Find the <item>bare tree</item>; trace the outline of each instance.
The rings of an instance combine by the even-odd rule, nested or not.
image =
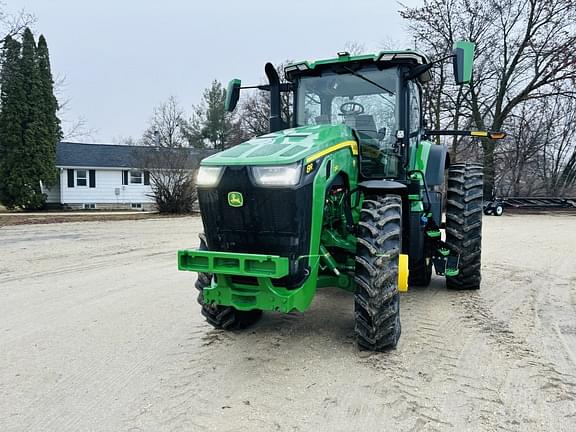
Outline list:
[[[399,48],[398,47],[402,46],[402,42],[399,40],[388,35],[382,38],[379,43],[379,48],[383,50],[396,50]]]
[[[137,146],[142,144],[139,141],[130,136],[125,136],[119,135],[112,138],[112,142],[117,145]]]
[[[547,195],[576,194],[576,144],[574,140],[576,133],[576,99],[557,96],[548,103],[548,109],[540,111],[539,115],[546,120],[545,129],[538,131],[545,136],[540,157],[538,174],[542,180]]]
[[[14,13],[6,11],[6,2],[0,2],[0,42],[2,46],[7,37],[14,37],[20,35],[26,27],[31,27],[36,21],[36,17],[32,14],[22,9]]]
[[[365,53],[365,45],[356,41],[347,41],[344,46],[344,51],[345,51],[352,55],[360,55],[364,53]]]
[[[243,99],[239,108],[239,114],[242,128],[245,132],[247,137],[251,138],[252,137],[263,135],[269,132],[269,118],[270,112],[269,99],[268,95],[257,90]]]
[[[135,147],[136,164],[146,172],[145,176],[149,176],[150,185],[152,189],[152,195],[160,212],[167,213],[184,213],[192,211],[196,196],[196,192],[194,175],[201,155],[197,150],[190,148],[186,138],[185,129],[187,125],[184,112],[174,97],[170,97],[167,101],[155,108],[149,125],[142,138],[143,147]]]
[[[240,105],[238,114],[241,128],[244,132],[244,138],[249,138],[265,134],[269,132],[270,100],[269,92],[256,90],[253,93],[244,98]],[[288,124],[292,124],[292,109],[291,111],[292,97],[291,92],[285,92],[281,94],[282,110],[282,119]],[[287,60],[275,66],[281,81],[286,82],[284,71],[284,67],[291,62]]]
[[[515,196],[530,195],[539,191],[543,187],[537,174],[538,159],[546,143],[552,138],[551,117],[542,114],[546,110],[545,101],[539,104],[540,110],[535,110],[535,103],[524,103],[509,119],[507,129],[509,138],[501,146],[496,155],[497,159],[496,164],[499,168],[496,173],[495,179],[496,187],[503,195],[511,195]]]
[[[174,148],[183,147],[188,144],[186,137],[185,130],[188,125],[185,114],[176,97],[170,96],[167,101],[154,108],[152,117],[142,139],[144,145],[158,146],[168,148]]]
[[[63,137],[62,138],[63,141],[78,140],[93,142],[95,134],[97,133],[97,129],[89,127],[87,122],[84,117],[79,117],[75,120],[62,120]]]
[[[71,99],[66,96],[67,82],[65,75],[58,75],[54,80],[54,93],[58,101],[58,114],[61,119],[62,135],[62,141],[80,140],[86,142],[94,142],[94,137],[99,131],[95,128],[90,127],[87,121],[82,115],[75,118],[71,118]]]
[[[466,0],[424,0],[424,6],[412,8],[405,7],[401,12],[402,16],[409,21],[412,33],[418,38],[421,48],[436,58],[446,54],[457,39],[468,39],[477,43],[474,77],[469,87],[460,99],[454,90],[445,87],[435,90],[438,104],[451,107],[456,120],[461,112],[476,128],[498,130],[508,127],[516,111],[521,110],[524,103],[560,95],[574,96],[574,90],[564,85],[576,81],[576,58],[573,48],[576,38],[575,22],[576,10],[574,0],[489,0],[482,2],[473,2]],[[495,185],[497,148],[494,141],[482,140],[485,171],[485,193],[490,193]]]
[[[139,167],[145,171],[145,176],[149,176],[149,180],[152,191],[152,196],[155,200],[158,210],[162,213],[188,213],[192,211],[197,198],[194,176],[199,163],[199,156],[195,150],[188,147],[161,147],[155,148],[135,147],[136,156]]]

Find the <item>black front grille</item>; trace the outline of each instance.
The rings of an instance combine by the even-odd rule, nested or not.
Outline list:
[[[299,285],[305,279],[307,259],[297,261],[297,257],[308,255],[310,243],[312,191],[312,183],[291,189],[266,188],[253,186],[247,167],[226,167],[217,189],[199,189],[198,194],[200,207],[209,249],[221,251],[278,255],[290,258],[291,264],[290,276],[274,282],[281,286],[291,287]],[[243,196],[243,207],[233,207],[228,204],[228,192],[240,192]]]

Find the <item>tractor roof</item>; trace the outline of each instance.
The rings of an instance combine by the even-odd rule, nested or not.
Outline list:
[[[390,63],[407,63],[415,65],[420,65],[428,63],[426,56],[417,52],[410,50],[401,50],[399,51],[384,51],[374,54],[357,55],[353,56],[346,52],[342,52],[338,53],[338,57],[313,61],[304,61],[294,62],[287,65],[284,70],[287,79],[291,81],[296,75],[304,74],[308,71],[313,71],[329,65],[338,65],[354,63],[371,63],[375,64]],[[427,77],[422,76],[419,78],[423,81],[429,81],[429,73]]]

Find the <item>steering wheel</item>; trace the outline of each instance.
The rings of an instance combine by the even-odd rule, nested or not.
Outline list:
[[[347,102],[343,103],[340,107],[340,110],[341,114],[346,116],[353,115],[359,115],[364,113],[365,109],[363,105],[357,102],[356,102],[350,101],[352,102]]]

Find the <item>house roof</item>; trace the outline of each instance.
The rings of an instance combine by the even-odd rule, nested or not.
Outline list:
[[[163,148],[148,146],[113,145],[109,144],[94,144],[67,142],[59,142],[57,145],[56,158],[56,166],[61,167],[126,168],[134,168],[139,166],[138,158],[142,158],[143,153],[162,151],[169,150]],[[208,152],[201,151],[190,148],[190,163],[191,167],[197,166],[202,158],[208,156]]]

